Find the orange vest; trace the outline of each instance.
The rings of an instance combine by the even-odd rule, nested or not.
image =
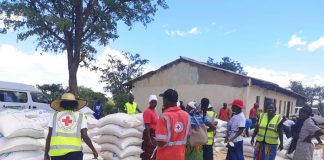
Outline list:
[[[157,150],[156,160],[184,160],[185,158],[185,146],[187,142],[187,138],[191,127],[190,118],[187,112],[183,111],[180,107],[170,107],[165,110],[162,115],[158,121],[156,128],[156,135],[155,139],[158,141],[162,142],[166,142],[166,145],[162,147],[158,147]]]

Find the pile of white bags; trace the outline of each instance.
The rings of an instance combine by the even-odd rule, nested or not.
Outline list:
[[[124,113],[118,113],[109,115],[100,119],[98,125],[99,129],[98,130],[98,137],[94,137],[94,141],[101,146],[102,156],[105,160],[110,160],[114,159],[119,160],[140,160],[140,154],[143,152],[141,148],[142,140],[142,134],[143,132],[135,128],[139,128],[144,124],[141,120]]]
[[[34,122],[21,114],[17,112],[17,114],[0,113],[0,160],[11,160],[22,159],[35,160],[39,160],[43,159],[44,153],[42,150],[44,149],[43,145],[37,140],[40,138],[44,138],[44,128],[39,124]],[[35,117],[30,115],[29,115],[29,117]]]

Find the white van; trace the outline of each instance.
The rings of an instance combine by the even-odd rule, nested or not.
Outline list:
[[[8,108],[13,109],[41,109],[52,110],[50,107],[50,102],[48,98],[37,89],[31,85],[28,85],[20,83],[8,82],[0,81],[0,109],[4,109]]]

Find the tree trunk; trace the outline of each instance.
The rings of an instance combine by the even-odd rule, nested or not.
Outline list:
[[[75,95],[77,97],[79,96],[78,85],[77,81],[77,77],[78,63],[77,66],[74,64],[72,64],[69,68],[69,91]]]

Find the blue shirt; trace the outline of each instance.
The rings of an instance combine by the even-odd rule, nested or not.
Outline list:
[[[197,125],[200,125],[205,124],[206,125],[210,123],[209,119],[206,117],[203,119],[203,115],[198,112],[194,112],[196,113],[190,113],[191,125],[192,129],[198,128],[197,127]]]

